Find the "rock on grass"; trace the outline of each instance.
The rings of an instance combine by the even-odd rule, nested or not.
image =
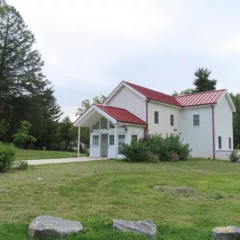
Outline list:
[[[50,216],[39,216],[33,220],[29,226],[28,233],[29,236],[35,238],[33,239],[45,240],[49,239],[58,238],[56,239],[62,238],[72,233],[79,232],[83,230],[83,226],[80,222],[70,221]]]

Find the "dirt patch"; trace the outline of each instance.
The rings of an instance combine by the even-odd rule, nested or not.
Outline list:
[[[156,190],[170,194],[175,195],[181,195],[186,197],[194,195],[196,193],[195,190],[189,187],[181,186],[176,187],[170,186],[161,185],[159,186],[155,186],[151,187],[155,190]]]

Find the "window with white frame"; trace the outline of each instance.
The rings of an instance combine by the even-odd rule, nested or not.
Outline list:
[[[92,126],[92,129],[99,129],[99,122],[98,122]]]
[[[172,113],[170,116],[170,126],[174,126],[174,115]]]
[[[195,114],[194,116],[193,114],[193,126],[200,126],[200,115],[199,114]]]
[[[229,137],[229,149],[232,149],[232,144],[231,137]]]
[[[101,129],[107,129],[107,124],[108,122],[106,118],[102,118],[101,121]]]
[[[97,146],[99,145],[99,135],[93,135],[92,138],[92,145]]]
[[[131,137],[131,141],[137,141],[138,140],[138,136],[136,134],[132,134]]]
[[[222,137],[220,136],[218,136],[218,149],[222,149]]]
[[[115,126],[111,121],[110,124],[110,128],[112,128],[110,129],[115,128]]]
[[[118,153],[121,154],[122,149],[122,145],[125,144],[125,135],[121,134],[119,135],[118,136]]]
[[[109,135],[109,145],[114,145],[114,135]]]
[[[158,111],[154,111],[154,123],[157,124],[159,123],[159,112]]]

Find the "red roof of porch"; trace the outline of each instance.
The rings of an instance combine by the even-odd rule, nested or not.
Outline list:
[[[115,119],[116,119],[117,122],[127,123],[141,125],[147,125],[147,123],[136,116],[127,110],[126,109],[114,107],[102,105],[97,104],[93,104],[110,116]]]

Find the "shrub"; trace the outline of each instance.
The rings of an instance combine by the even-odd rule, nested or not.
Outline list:
[[[126,144],[123,144],[122,147],[122,154],[126,157],[127,161],[132,162],[145,162],[148,160],[149,150],[145,141],[146,140],[141,139],[138,141],[132,141],[130,145]]]
[[[21,160],[19,161],[14,162],[14,168],[21,170],[27,170],[29,165],[28,166],[28,162],[26,161]]]
[[[236,162],[240,159],[239,146],[237,146],[237,148],[231,152],[231,154],[229,156],[230,161],[232,162]]]
[[[13,164],[16,151],[16,148],[13,146],[8,144],[0,143],[0,172],[5,170],[6,168],[10,168]]]
[[[183,144],[180,137],[172,134],[165,137],[161,135],[151,135],[146,139],[142,139],[137,142],[133,141],[130,145],[123,145],[123,153],[129,162],[143,162],[147,161],[151,162],[166,161],[172,161],[185,160],[189,158],[191,151],[188,144]]]
[[[147,157],[147,161],[151,163],[158,163],[159,161],[159,156],[151,152],[149,152]]]

